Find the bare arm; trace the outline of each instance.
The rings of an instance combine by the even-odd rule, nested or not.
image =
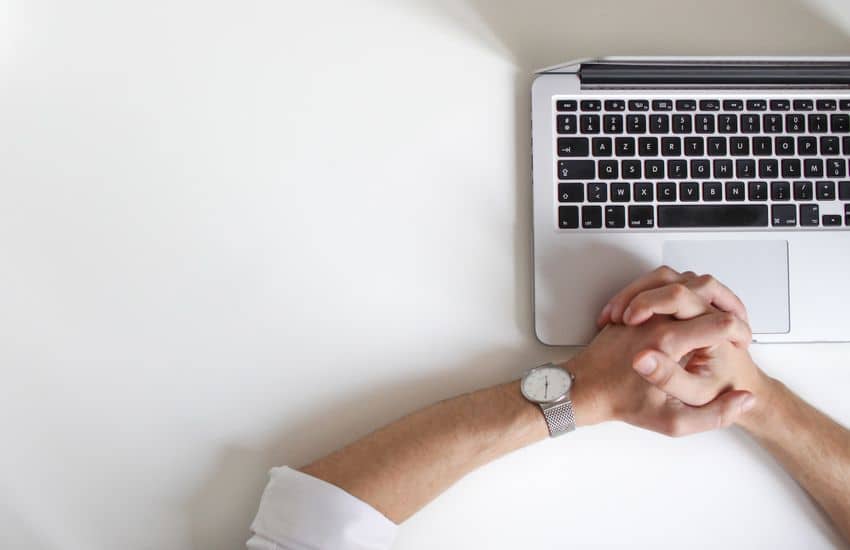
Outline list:
[[[754,391],[758,397],[758,404],[750,413],[740,419],[739,424],[779,461],[782,465],[819,504],[829,516],[846,540],[850,540],[850,431],[802,400],[779,381],[769,379],[764,387]]]

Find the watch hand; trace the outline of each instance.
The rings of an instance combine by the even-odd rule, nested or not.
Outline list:
[[[545,377],[545,385],[544,398],[548,398],[548,377]]]

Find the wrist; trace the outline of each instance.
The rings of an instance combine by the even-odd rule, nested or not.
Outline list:
[[[588,426],[601,423],[612,419],[613,415],[611,406],[608,400],[608,393],[591,365],[584,359],[584,355],[580,354],[559,365],[574,376],[574,382],[570,392],[577,427]]]
[[[759,376],[753,383],[741,388],[750,391],[756,398],[754,406],[739,418],[736,424],[755,437],[762,437],[770,428],[770,421],[776,418],[782,412],[782,396],[785,391],[785,387],[780,381],[770,377],[758,370]]]

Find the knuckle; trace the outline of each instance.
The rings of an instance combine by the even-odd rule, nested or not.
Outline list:
[[[671,298],[675,300],[680,300],[686,296],[690,292],[688,288],[684,284],[680,283],[674,283],[670,285],[668,291]]]
[[[737,320],[736,316],[729,312],[720,312],[715,315],[715,321],[719,329],[724,333],[729,333],[733,331],[736,326]]]
[[[677,438],[681,437],[687,433],[687,427],[685,423],[681,418],[677,416],[672,416],[667,422],[665,429],[665,434],[672,438]]]
[[[670,280],[677,276],[678,272],[673,269],[669,266],[665,264],[666,265],[662,265],[655,270],[656,274],[657,274],[666,280]]]
[[[675,343],[676,337],[672,331],[668,330],[659,330],[656,334],[654,339],[657,349],[661,351],[668,352],[672,347]]]

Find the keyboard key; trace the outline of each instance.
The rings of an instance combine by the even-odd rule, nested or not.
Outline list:
[[[809,136],[801,136],[797,138],[797,147],[798,155],[803,156],[817,155],[817,142],[816,138]],[[837,138],[833,138],[836,146],[837,148]],[[821,140],[827,139],[829,138],[821,138]]]
[[[816,183],[816,192],[817,200],[823,201],[830,200],[835,200],[836,196],[835,183],[831,181],[820,181]]]
[[[826,110],[827,111],[831,111],[836,109],[836,100],[822,99],[821,100],[817,100],[816,104],[817,110],[822,111]]]
[[[763,111],[767,109],[767,102],[764,100],[747,100],[746,104],[747,110],[758,111]]]
[[[795,141],[793,137],[787,136],[778,136],[775,138],[776,146],[776,156],[791,156],[795,154]]]
[[[582,217],[582,227],[586,229],[602,228],[602,206],[586,205],[581,207]]]
[[[612,183],[611,188],[611,200],[614,202],[629,202],[631,199],[631,191],[629,183]]]
[[[827,122],[827,115],[819,114],[810,114],[808,118],[809,122],[809,131],[812,133],[824,133],[828,131]]]
[[[796,205],[790,204],[785,205],[772,205],[771,210],[772,226],[796,226],[797,222],[797,209]]]
[[[803,99],[793,100],[793,106],[795,110],[805,111],[809,111],[813,110],[814,106],[814,102],[811,100]]]
[[[593,160],[558,160],[558,171],[559,179],[566,180],[586,180],[595,178],[595,164]]]
[[[764,114],[763,117],[764,133],[782,133],[783,129],[783,120],[781,115],[773,114]]]
[[[831,158],[826,160],[826,177],[835,177],[837,178],[846,176],[846,160],[839,158]]]
[[[556,103],[556,110],[560,112],[576,111],[577,107],[577,103],[576,100],[557,100]]]
[[[634,138],[628,137],[619,137],[615,139],[615,150],[617,156],[628,156],[630,157],[635,155],[635,142]]]
[[[672,228],[703,228],[726,227],[763,227],[768,225],[768,211],[766,205],[666,205],[658,207],[658,226]]]
[[[669,133],[669,115],[665,114],[654,115],[649,116],[649,125],[650,133],[658,134],[663,133]]]
[[[759,159],[758,163],[759,175],[760,178],[769,179],[774,179],[779,177],[778,170],[778,161],[775,159]]]
[[[634,134],[646,133],[646,115],[637,114],[639,115],[627,115],[626,124],[626,129],[627,133]]]
[[[745,186],[744,182],[726,182],[726,201],[743,201],[745,198]]]
[[[800,114],[795,114],[787,114],[785,118],[786,131],[789,133],[801,133],[805,131],[805,117]],[[822,115],[809,115],[811,120],[811,116],[824,116]]]
[[[791,190],[790,183],[786,181],[777,181],[771,183],[771,199],[774,201],[786,201],[790,200],[791,196]]]
[[[730,154],[734,156],[748,156],[750,151],[749,144],[749,138],[745,137],[731,137],[729,142]]]
[[[831,132],[836,133],[846,133],[850,132],[850,115],[844,114],[833,114],[830,117],[831,126],[830,124]]]
[[[720,133],[728,134],[731,133],[737,133],[738,129],[738,119],[737,115],[719,114],[717,121],[717,128]]]
[[[753,181],[749,182],[748,189],[748,197],[750,201],[763,201],[767,200],[767,183],[760,181]]]
[[[601,101],[597,100],[583,100],[580,102],[581,110],[584,111],[601,111],[602,107]]]
[[[726,138],[722,137],[708,137],[707,140],[708,149],[707,151],[709,156],[726,156],[727,152],[726,143]]]
[[[746,134],[753,133],[759,133],[761,128],[760,119],[758,115],[748,114],[742,114],[740,118],[741,118],[741,132]]]
[[[799,207],[799,221],[801,226],[818,226],[820,222],[819,206],[816,204],[801,204]]]
[[[637,160],[622,160],[622,179],[635,180],[641,178],[642,170],[642,166],[641,161]]]
[[[770,100],[770,109],[774,111],[785,111],[790,110],[790,105],[791,105],[789,100]]]
[[[558,210],[559,216],[559,227],[563,229],[573,229],[579,227],[579,210],[577,206],[560,206]]]
[[[687,177],[687,161],[679,159],[672,159],[667,161],[667,177],[671,179],[683,179]]]
[[[686,156],[702,156],[704,153],[704,139],[701,137],[686,137],[684,140],[684,152]]]
[[[699,200],[699,185],[695,182],[681,182],[679,192],[680,200],[684,202],[695,202]]]
[[[840,215],[823,215],[822,220],[824,226],[840,226],[842,222]]]
[[[557,142],[558,150],[558,156],[563,157],[583,157],[588,156],[588,138],[558,138]]]
[[[845,224],[846,226],[850,226],[850,204],[845,204],[844,214],[845,216]]]
[[[599,179],[617,179],[619,176],[619,163],[615,160],[600,160],[598,163],[598,175]]]
[[[661,150],[662,156],[681,156],[681,138],[677,137],[662,137],[661,140]]]
[[[824,169],[823,160],[819,158],[813,159],[805,159],[803,162],[803,172],[805,177],[816,178],[823,177],[824,173]]]
[[[845,111],[850,110],[850,100],[844,99],[840,100],[839,101],[839,109],[843,111]]]
[[[752,159],[736,159],[736,177],[743,179],[751,179],[756,176],[755,171],[756,170],[755,161]]]
[[[656,189],[658,200],[660,202],[675,202],[677,193],[676,194],[677,189],[676,184],[671,182],[661,182],[657,184]]]
[[[702,187],[703,201],[722,201],[722,184],[719,182],[703,182]]]
[[[653,187],[651,183],[634,183],[634,200],[637,202],[652,202],[654,199]]]
[[[592,138],[592,146],[593,156],[611,156],[613,152],[613,146],[611,138]]]
[[[850,181],[843,181],[839,183],[839,196],[840,200],[845,201],[850,201]]]
[[[649,111],[649,102],[646,100],[631,100],[628,102],[629,110],[636,111]]]
[[[794,200],[801,201],[809,201],[813,199],[813,187],[812,182],[806,181],[795,181],[794,184]]]
[[[588,202],[607,202],[608,192],[607,184],[602,182],[592,182],[587,184]]]
[[[603,119],[604,133],[617,134],[623,133],[623,115],[614,114],[616,115],[605,115]]]
[[[713,114],[699,114],[695,116],[695,129],[696,133],[714,133],[715,129],[715,120]]]
[[[732,111],[739,111],[743,110],[743,100],[723,100],[723,110]]]
[[[768,156],[772,155],[772,143],[771,138],[767,137],[763,137],[753,137],[753,151],[754,155],[759,156]]]
[[[707,111],[718,111],[720,108],[720,104],[719,100],[708,99],[710,100],[700,100],[699,105],[700,110]]]
[[[605,206],[605,226],[608,228],[625,228],[625,206]]]
[[[585,193],[584,192],[584,184],[576,182],[569,182],[567,183],[559,183],[558,186],[559,201],[569,203],[580,203],[584,202]]]
[[[733,171],[732,173],[733,164],[731,160],[727,159],[717,159],[713,161],[714,177],[720,179],[727,179],[733,177]]]
[[[705,179],[710,178],[710,161],[706,159],[692,159],[691,162],[691,177],[697,179]]]
[[[656,180],[664,178],[664,162],[660,160],[647,160],[644,164],[644,171],[646,179],[651,179]]]
[[[850,155],[850,137],[846,136],[842,138],[842,151],[844,155]]]
[[[791,178],[796,178],[801,176],[801,161],[798,159],[782,159],[781,164],[781,173],[782,177]]]
[[[681,115],[673,115],[673,131],[678,134],[691,133],[692,129],[692,116],[688,114]]]
[[[624,111],[626,106],[625,101],[623,100],[607,100],[604,102],[605,110],[610,111]]]
[[[654,227],[654,206],[629,206],[629,227],[638,228]]]
[[[820,152],[822,155],[839,154],[839,141],[838,137],[830,136],[824,136],[820,138]],[[810,139],[814,142],[815,138],[806,138],[800,137],[799,140]],[[804,154],[801,147],[800,154]]]
[[[656,100],[652,101],[652,109],[656,111],[671,111],[673,108],[673,104],[672,100],[666,99],[664,100]]]
[[[577,118],[576,115],[558,115],[557,118],[557,129],[559,134],[576,134],[576,122]]]
[[[640,156],[658,156],[658,139],[654,137],[642,137],[638,139],[638,150]]]
[[[581,132],[587,134],[598,134],[600,130],[600,115],[581,115],[579,121],[580,119],[580,124]]]
[[[682,111],[695,111],[697,107],[697,102],[694,100],[676,100],[676,109]]]

